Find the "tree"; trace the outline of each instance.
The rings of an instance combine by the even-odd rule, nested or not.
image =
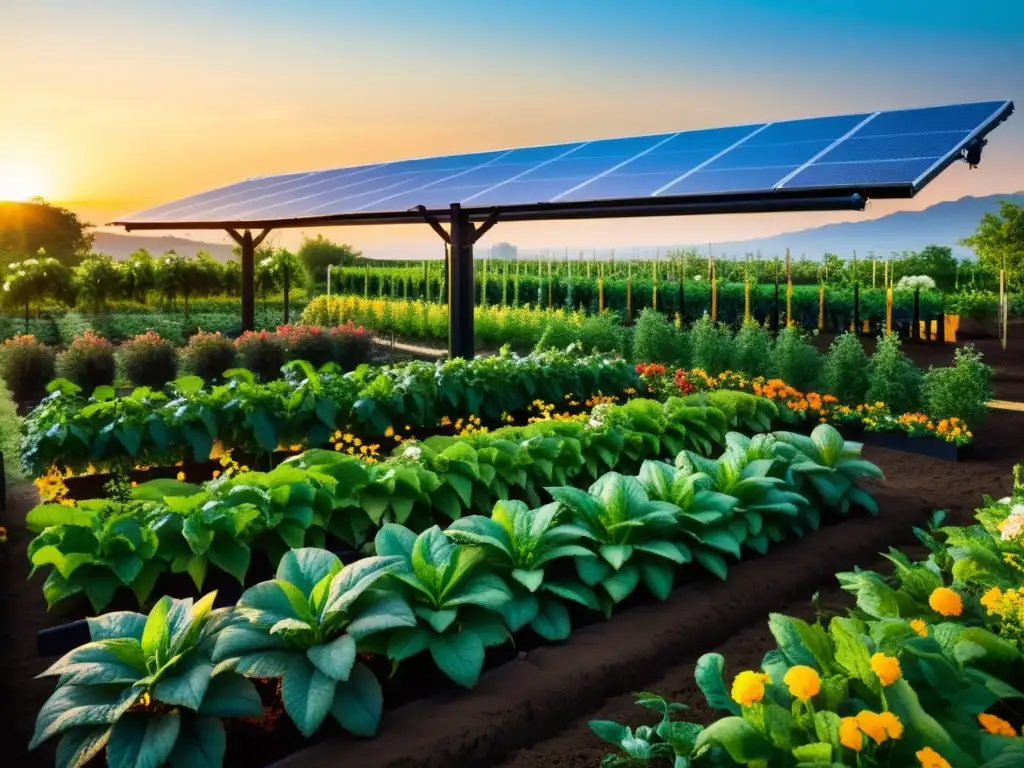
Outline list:
[[[165,253],[157,269],[157,281],[165,298],[172,302],[179,296],[183,297],[185,314],[188,314],[188,302],[190,297],[211,295],[222,290],[222,269],[216,260],[206,252],[200,251],[193,257],[181,255],[172,250]]]
[[[894,277],[898,280],[904,277],[917,276],[927,276],[933,279],[938,289],[947,292],[955,290],[957,279],[958,263],[950,247],[931,244],[927,246],[919,252],[904,252],[893,264]]]
[[[116,294],[119,286],[120,271],[111,257],[100,254],[92,254],[73,269],[73,279],[80,295],[91,302],[95,312],[99,313],[110,296]]]
[[[38,304],[47,296],[65,298],[69,292],[70,274],[68,268],[56,259],[48,256],[45,249],[40,248],[36,257],[8,264],[3,289],[5,302],[24,306],[26,329],[30,310],[30,304],[34,299]]]
[[[985,213],[974,235],[961,240],[961,245],[973,248],[982,264],[995,271],[1005,270],[1008,290],[1024,290],[1024,208],[1009,201],[1001,201],[999,214]]]
[[[328,265],[339,266],[352,266],[363,255],[351,246],[344,244],[337,244],[319,235],[315,238],[304,237],[299,251],[298,256],[310,279],[311,284],[326,283],[326,273]]]
[[[255,273],[256,289],[265,300],[267,294],[284,288],[284,270],[286,265],[290,271],[290,283],[293,288],[303,284],[303,276],[302,264],[296,254],[292,253],[286,249],[280,248],[256,262]]]
[[[37,198],[27,203],[0,203],[0,263],[18,262],[43,248],[48,256],[67,266],[75,266],[90,252],[93,237],[85,231],[88,225],[83,224],[73,212]]]
[[[157,275],[156,262],[146,249],[140,249],[129,256],[128,260],[118,263],[121,291],[127,298],[147,304],[150,292],[157,288]]]

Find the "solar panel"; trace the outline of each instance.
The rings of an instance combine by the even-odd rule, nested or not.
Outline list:
[[[971,141],[986,134],[1013,112],[1012,101],[990,101],[784,121],[380,163],[355,167],[254,178],[144,211],[115,222],[129,226],[179,226],[234,223],[299,223],[307,219],[375,219],[423,207],[440,212],[459,202],[467,210],[542,206],[547,209],[613,201],[659,201],[734,194],[782,195],[818,191],[852,191],[868,196],[911,196],[958,156]]]

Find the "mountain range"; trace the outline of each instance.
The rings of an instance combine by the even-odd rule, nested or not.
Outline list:
[[[864,257],[873,252],[881,257],[892,252],[917,251],[930,244],[949,246],[958,258],[973,257],[971,249],[959,245],[959,240],[973,233],[985,213],[998,211],[1000,201],[1005,200],[1024,206],[1024,191],[980,197],[964,197],[954,201],[941,202],[919,211],[903,211],[868,220],[838,223],[763,238],[711,244],[715,254],[740,257],[748,253],[760,253],[765,256],[782,254],[788,246],[794,257],[803,254],[816,259],[826,252],[844,255],[855,251]],[[226,261],[232,257],[232,248],[229,244],[201,242],[173,236],[157,237],[96,231],[93,250],[121,260],[143,247],[155,256],[172,249],[181,254],[192,254],[202,249],[219,260]]]

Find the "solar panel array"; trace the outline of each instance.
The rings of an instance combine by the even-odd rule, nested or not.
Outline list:
[[[471,209],[539,204],[682,197],[705,195],[829,189],[865,190],[903,186],[911,195],[976,135],[981,135],[1006,117],[1014,107],[1008,100],[805,119],[409,160],[314,172],[259,177],[170,203],[121,219],[118,223],[182,223],[298,220],[326,216],[365,216],[410,210],[422,205],[431,210],[447,209],[454,202]]]

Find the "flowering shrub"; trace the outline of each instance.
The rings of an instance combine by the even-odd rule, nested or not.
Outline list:
[[[955,350],[953,367],[930,368],[924,375],[923,399],[926,411],[932,416],[939,419],[955,417],[973,426],[982,421],[988,412],[987,403],[993,396],[991,381],[994,372],[992,368],[983,362],[981,354],[971,345]]]
[[[36,400],[44,396],[47,383],[54,378],[55,367],[53,349],[40,343],[31,335],[20,335],[5,341],[0,349],[0,373],[16,401]]]
[[[286,357],[289,361],[294,360],[305,360],[318,369],[325,364],[336,362],[334,337],[330,333],[317,326],[305,325],[286,325],[278,328],[277,333],[281,338],[284,346]]]
[[[175,380],[177,373],[177,351],[174,343],[160,337],[155,331],[149,330],[144,334],[139,335],[121,344],[118,352],[123,377],[135,385],[161,389],[170,381]]]
[[[182,354],[187,371],[209,382],[215,382],[221,380],[225,371],[235,367],[237,362],[237,352],[233,342],[219,333],[205,333],[201,331],[191,337]]]
[[[335,360],[344,371],[353,370],[360,365],[371,361],[372,341],[370,335],[361,327],[356,327],[350,319],[342,326],[332,329],[331,333],[335,347]]]
[[[283,337],[277,333],[271,333],[265,330],[257,331],[248,331],[238,338],[235,343],[239,358],[240,365],[255,374],[260,381],[267,382],[279,378],[281,374],[281,368],[287,361]]]
[[[81,336],[75,337],[69,347],[57,356],[55,371],[58,377],[66,379],[81,387],[85,393],[92,393],[96,387],[112,385],[115,378],[116,366],[114,348],[110,341],[87,329]]]

